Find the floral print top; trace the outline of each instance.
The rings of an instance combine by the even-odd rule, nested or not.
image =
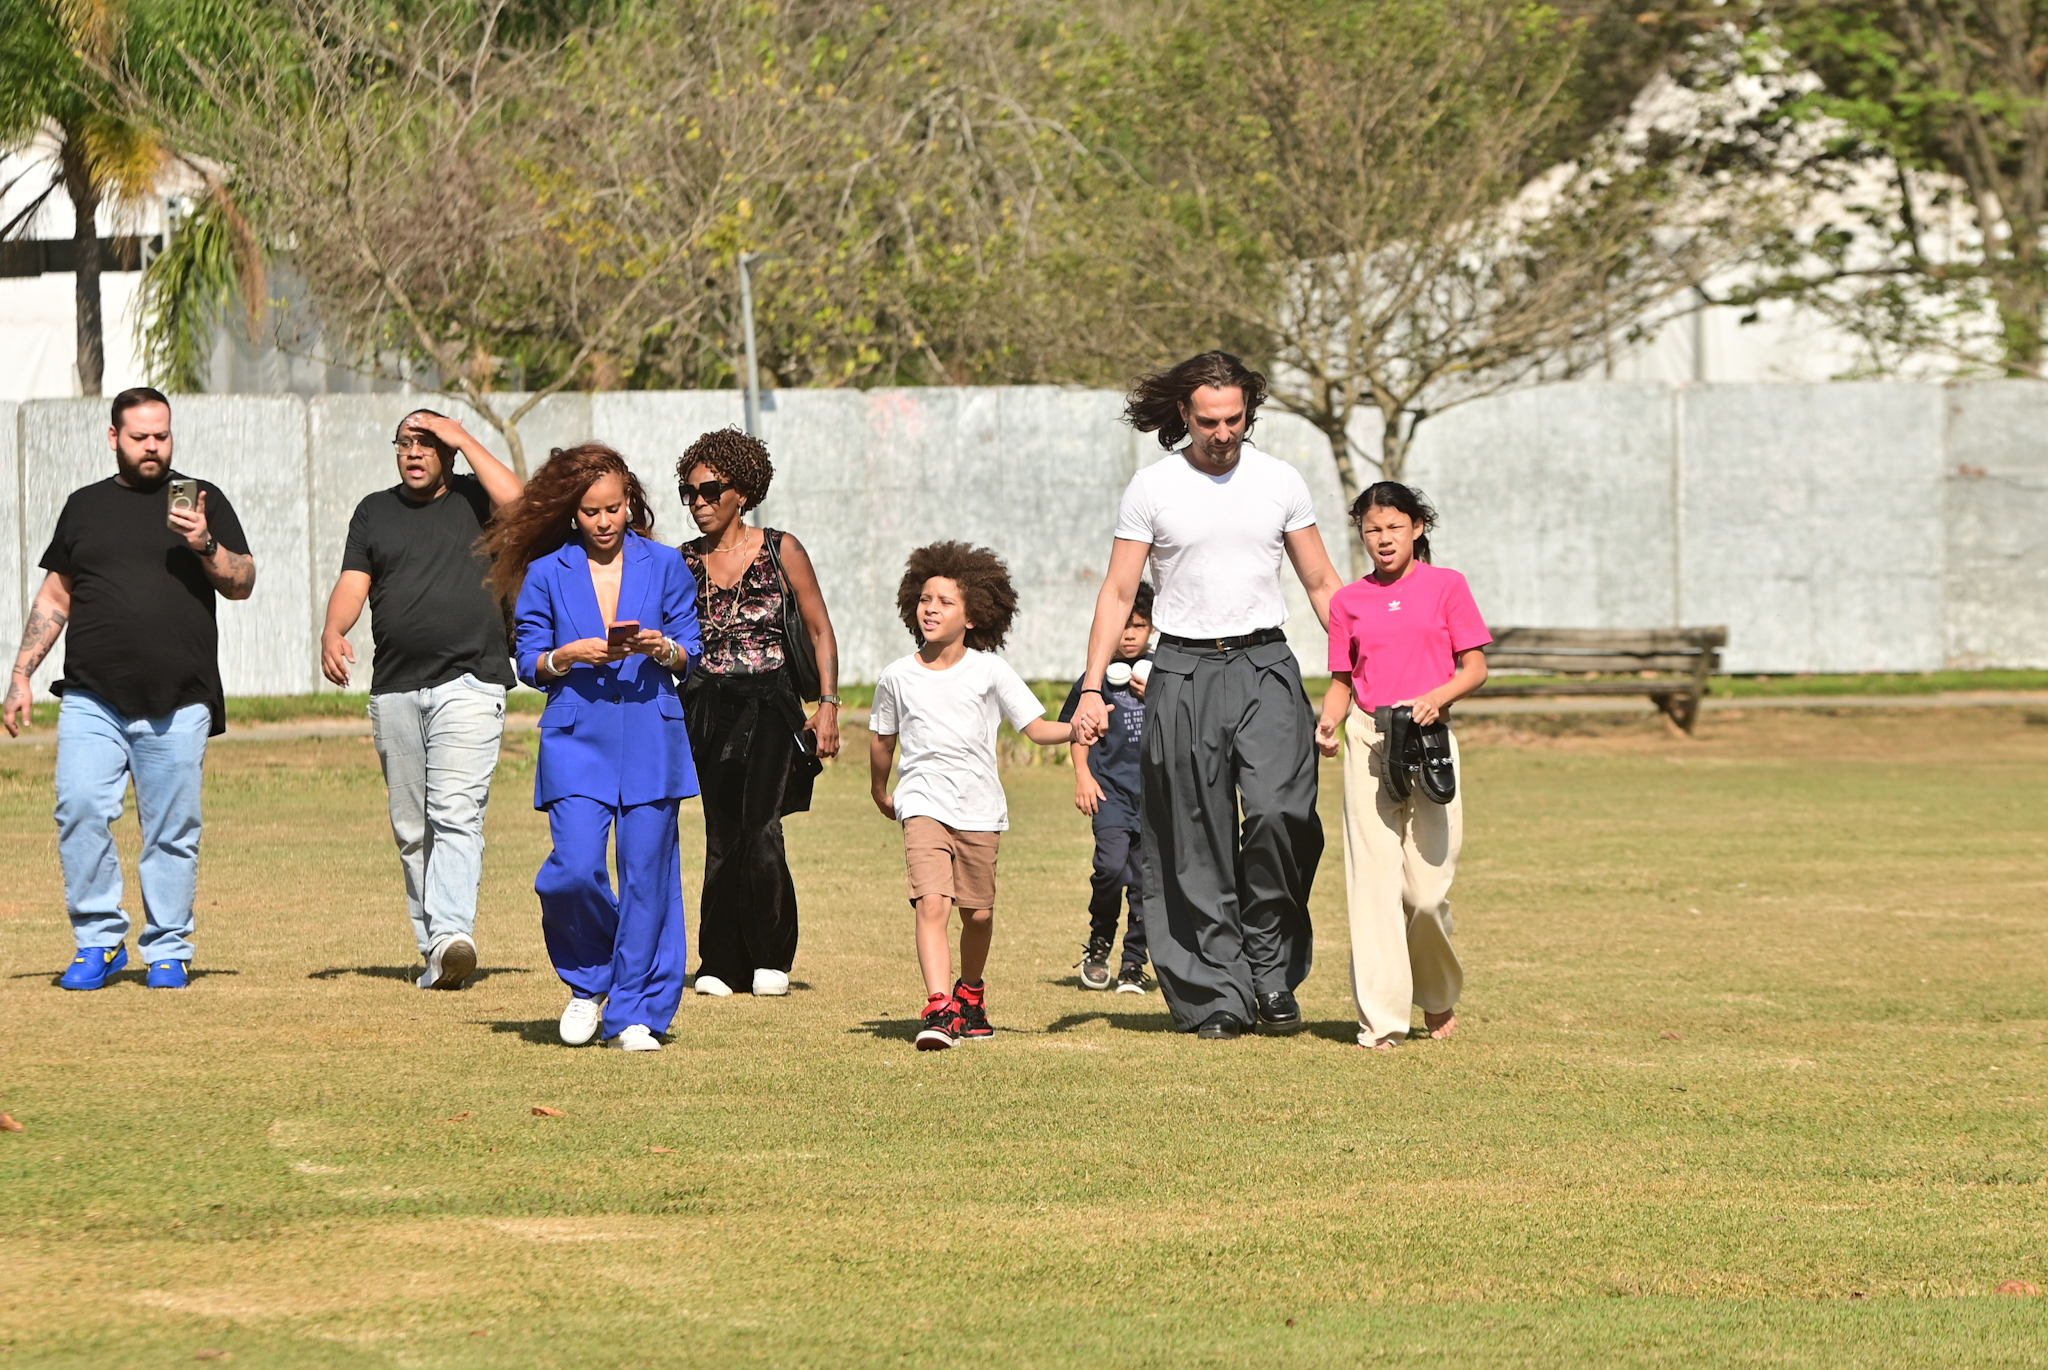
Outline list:
[[[717,675],[756,675],[778,670],[785,664],[782,583],[769,556],[765,537],[760,551],[731,588],[719,588],[708,575],[701,555],[686,543],[681,550],[698,586],[698,608],[703,647],[698,669]]]

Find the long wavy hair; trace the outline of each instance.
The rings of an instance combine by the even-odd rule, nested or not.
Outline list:
[[[492,559],[491,584],[500,607],[509,615],[516,604],[529,566],[536,560],[558,549],[577,535],[573,516],[585,491],[608,474],[621,477],[630,510],[629,529],[646,537],[653,534],[654,518],[642,486],[620,453],[607,445],[593,441],[568,448],[552,449],[548,461],[528,480],[520,501],[496,515],[482,542]]]
[[[1194,356],[1163,372],[1142,375],[1127,396],[1123,418],[1139,432],[1154,432],[1161,447],[1172,451],[1189,435],[1183,409],[1197,390],[1205,386],[1240,389],[1244,402],[1248,434],[1255,422],[1258,409],[1268,397],[1265,377],[1231,354],[1218,350]]]

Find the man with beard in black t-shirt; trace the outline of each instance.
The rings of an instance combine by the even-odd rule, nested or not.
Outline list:
[[[416,983],[423,989],[459,990],[477,966],[475,926],[489,791],[501,744],[507,689],[514,684],[505,621],[485,583],[490,564],[478,544],[495,511],[521,498],[524,482],[454,420],[432,410],[417,410],[401,421],[394,439],[400,484],[363,497],[351,520],[341,572],[331,595],[322,640],[322,671],[335,685],[348,686],[355,654],[346,637],[368,602],[375,650],[369,705],[416,941],[425,966]],[[452,471],[457,451],[468,460],[472,475]]]
[[[138,867],[147,923],[138,944],[151,988],[185,988],[188,978],[201,827],[202,771],[208,738],[226,730],[217,652],[216,596],[245,600],[253,591],[256,567],[234,509],[220,489],[201,479],[189,505],[168,484],[185,478],[172,469],[171,409],[165,395],[142,386],[122,392],[112,401],[109,436],[118,474],[71,493],[40,563],[48,573],[31,610],[0,716],[10,734],[18,736],[31,708],[31,676],[69,625],[61,698],[55,780],[59,850],[77,953],[59,982],[67,990],[97,990],[128,963],[122,873],[112,829],[132,777],[143,841]]]

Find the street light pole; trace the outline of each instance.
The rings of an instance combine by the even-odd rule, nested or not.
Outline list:
[[[751,280],[751,268],[771,254],[742,252],[738,260],[746,373],[745,377],[744,424],[746,433],[751,436],[759,436],[759,384]]]

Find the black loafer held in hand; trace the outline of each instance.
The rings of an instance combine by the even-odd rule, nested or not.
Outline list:
[[[1218,1011],[1202,1022],[1196,1029],[1196,1037],[1209,1040],[1235,1040],[1241,1037],[1244,1025],[1233,1015],[1226,1011]]]
[[[1415,736],[1420,748],[1421,764],[1419,775],[1421,792],[1425,798],[1439,805],[1449,804],[1456,794],[1456,779],[1448,723],[1440,719],[1430,725],[1415,730]]]
[[[1287,1035],[1301,1030],[1304,1024],[1297,1000],[1290,991],[1281,990],[1257,996],[1258,1027],[1260,1032],[1269,1035]]]
[[[1420,756],[1410,707],[1405,706],[1381,706],[1374,711],[1375,727],[1381,738],[1385,784],[1397,801],[1405,801],[1412,792],[1410,765],[1419,764]]]

